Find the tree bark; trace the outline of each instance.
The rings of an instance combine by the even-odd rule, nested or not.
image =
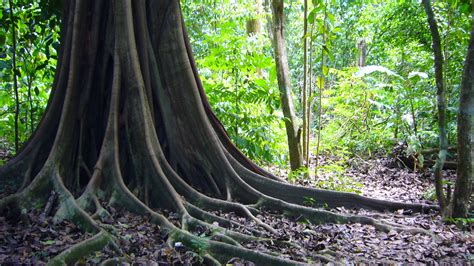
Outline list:
[[[19,149],[19,125],[20,105],[18,87],[17,74],[19,73],[16,64],[16,51],[17,53],[16,44],[16,34],[14,14],[13,7],[13,1],[9,0],[9,4],[10,18],[12,26],[12,32],[11,30],[12,38],[12,46],[13,50],[12,52],[13,78],[13,82],[15,101],[15,109],[14,124],[15,152],[18,153]]]
[[[435,185],[436,194],[442,214],[446,214],[448,202],[446,202],[446,198],[443,187],[443,177],[442,173],[443,165],[446,159],[448,144],[446,129],[446,100],[444,84],[443,69],[443,59],[440,36],[437,23],[432,9],[430,0],[422,0],[427,17],[432,37],[432,45],[434,56],[435,79],[437,90],[438,121],[439,135],[440,149],[437,161],[434,167]]]
[[[366,63],[367,47],[367,45],[365,39],[361,39],[357,41],[357,46],[359,51],[358,60],[358,67],[365,67]]]
[[[307,82],[308,76],[308,35],[307,37],[308,31],[307,19],[308,11],[308,1],[304,0],[304,19],[303,26],[304,24],[303,39],[303,71],[304,69],[303,77],[302,100],[302,110],[303,122],[302,139],[303,137],[302,146],[303,158],[308,158],[309,151],[309,142],[310,128],[307,111],[309,107],[308,104],[308,86]],[[309,163],[310,162],[306,161],[302,163],[307,167],[309,167]]]
[[[284,0],[272,0],[273,24],[273,43],[278,82],[282,107],[283,112],[288,144],[291,170],[296,170],[300,168],[302,163],[301,145],[300,140],[299,128],[295,114],[292,95],[292,91],[290,83],[289,70],[284,34]]]
[[[452,216],[458,218],[464,218],[468,216],[469,205],[469,201],[472,195],[472,185],[474,177],[474,11],[471,18],[471,29],[469,45],[464,68],[461,86],[459,111],[458,118],[458,161],[457,176],[452,201]],[[473,7],[474,9],[474,0]]]
[[[257,34],[261,32],[262,24],[260,19],[260,15],[261,17],[263,11],[263,7],[262,0],[256,0],[254,6],[255,10],[255,15],[249,18],[246,22],[246,27],[247,35],[251,36],[252,35]]]
[[[318,88],[318,115],[317,113],[318,118],[317,139],[316,145],[315,164],[315,175],[317,178],[318,174],[319,160],[321,139],[322,123],[322,110],[323,112],[322,103],[322,99],[326,81],[326,77],[324,69],[326,67],[325,62],[325,52],[324,48],[326,47],[327,23],[328,12],[327,9],[327,4],[328,3],[324,2],[324,15],[322,28],[322,32],[320,32],[322,38],[321,55],[321,63],[320,76],[317,80]],[[309,113],[308,117],[311,117],[311,113]],[[312,24],[314,25],[315,18]],[[312,110],[312,107],[309,108]]]

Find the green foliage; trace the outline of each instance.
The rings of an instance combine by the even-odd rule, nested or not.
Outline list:
[[[474,218],[470,217],[471,218],[448,218],[445,220],[447,223],[456,225],[457,227],[462,229],[465,230],[469,230],[469,229],[474,223]]]
[[[288,176],[288,180],[291,182],[295,182],[300,179],[302,179],[306,176],[309,171],[310,170],[306,167],[302,167],[296,170],[292,171],[291,170]]]
[[[437,199],[436,192],[435,188],[432,188],[428,190],[423,194],[423,198],[427,200],[434,201]],[[443,186],[448,186],[448,184],[451,188],[454,187],[454,183],[451,181],[447,180],[443,180],[442,182]]]
[[[427,200],[434,201],[436,200],[436,192],[434,188],[431,189],[427,191],[423,194],[423,198]]]
[[[304,205],[309,207],[313,207],[315,204],[315,199],[311,197],[304,197]]]
[[[313,186],[324,189],[328,189],[336,191],[349,192],[360,194],[362,189],[363,185],[345,174],[346,170],[346,166],[345,162],[347,158],[343,157],[336,161],[332,161],[319,167],[318,172],[318,176],[317,180],[309,179],[307,173],[309,173],[310,169],[303,167],[295,171],[291,171],[287,179],[291,182],[297,182],[300,180],[308,180],[311,184]],[[315,201],[312,197],[304,197],[304,204],[308,206],[313,206]],[[343,153],[340,153],[342,157]]]
[[[16,57],[17,73],[20,108],[20,119],[19,128],[20,142],[25,142],[33,132],[41,118],[49,97],[52,82],[53,82],[59,44],[59,20],[56,6],[51,3],[45,7],[41,5],[41,1],[18,1],[13,1],[13,13],[15,24],[15,30],[17,42]],[[13,95],[13,56],[12,24],[9,4],[2,5],[0,16],[0,21],[3,27],[0,28],[0,77],[2,81],[0,88],[0,138],[2,149],[11,149],[14,142],[14,124],[15,102]]]
[[[360,183],[355,181],[350,177],[345,175],[345,169],[343,161],[338,161],[332,163],[321,166],[318,171],[318,175],[323,176],[328,176],[327,180],[320,180],[316,181],[316,186],[320,188],[344,192],[352,192],[357,194],[361,194],[361,188],[364,186]]]
[[[225,126],[227,131],[236,145],[252,158],[265,160],[271,162],[277,161],[281,158],[274,158],[277,144],[273,143],[275,135],[271,126],[279,127],[278,120],[282,120],[279,110],[279,99],[278,88],[275,82],[274,71],[273,59],[255,51],[263,44],[258,38],[243,36],[226,35],[226,27],[235,27],[231,25],[221,25],[221,35],[208,37],[207,41],[221,44],[209,50],[209,54],[198,61],[201,71],[201,78],[214,111]],[[258,74],[257,67],[262,73]],[[269,70],[265,74],[264,70]]]
[[[318,83],[322,73],[325,78],[325,88],[323,92],[321,121],[314,115],[318,109],[317,103],[313,105],[313,129],[322,124],[321,143],[322,152],[331,153],[348,152],[368,156],[378,153],[391,151],[393,145],[399,142],[414,143],[415,139],[419,148],[437,146],[438,129],[436,123],[436,94],[431,46],[431,37],[424,12],[420,4],[415,1],[315,1],[310,8],[309,27],[313,21],[316,25],[313,37],[315,47],[313,60],[310,64],[314,71],[313,88],[319,88]],[[459,1],[451,4],[442,1],[436,3],[435,12],[439,21],[445,55],[447,59],[445,65],[448,96],[448,137],[451,144],[456,142],[456,111],[458,107],[458,95],[461,76],[459,70],[462,69],[467,46],[469,27],[469,5]],[[303,74],[302,43],[302,31],[302,1],[291,1],[286,7],[287,22],[286,33],[292,82],[297,98],[301,98],[300,94]],[[367,67],[360,72],[356,65],[358,55],[357,42],[363,38],[367,44]],[[328,15],[327,28],[323,22],[324,10],[323,6],[327,8]],[[327,59],[321,67],[321,51],[327,54]],[[327,34],[328,38],[322,46],[321,33]],[[301,106],[298,100],[296,107],[301,117]],[[313,141],[310,146],[315,149]]]
[[[201,78],[211,105],[233,141],[242,151],[252,159],[274,163],[286,163],[286,157],[285,133],[283,126],[283,116],[280,110],[279,90],[277,86],[275,64],[272,58],[273,51],[269,37],[264,32],[248,35],[245,27],[247,20],[252,17],[238,12],[244,10],[249,11],[253,9],[251,5],[240,3],[231,4],[214,9],[209,9],[209,3],[197,1],[185,1],[188,5],[185,9],[185,18],[190,29],[190,33]],[[205,15],[206,21],[201,29],[193,27],[195,20],[202,20]],[[199,10],[209,12],[205,14],[201,13],[195,14],[193,10]]]
[[[335,35],[331,49],[336,58],[334,62],[330,61],[326,89],[323,95],[323,116],[321,121],[314,121],[322,124],[322,151],[333,153],[342,150],[369,156],[375,153],[390,151],[394,143],[405,142],[415,149],[414,153],[424,147],[436,146],[438,133],[436,122],[436,90],[434,84],[433,62],[431,48],[431,38],[424,13],[420,5],[413,1],[388,1],[362,4],[356,1],[351,4],[339,3],[330,7],[330,11],[334,16]],[[440,24],[445,52],[446,85],[448,89],[448,136],[451,143],[456,142],[456,121],[455,117],[458,103],[458,88],[461,76],[459,71],[462,67],[467,46],[469,27],[469,16],[456,5],[450,5],[443,2],[436,2],[436,11]],[[360,69],[354,67],[357,57],[356,42],[363,38],[367,43],[367,67]]]
[[[347,68],[342,70],[330,69],[334,79],[334,85],[327,90],[323,106],[326,111],[326,123],[323,130],[323,148],[328,151],[344,147],[355,153],[371,154],[381,149],[386,151],[397,142],[402,141],[417,144],[417,151],[424,145],[435,145],[436,137],[433,114],[436,107],[432,95],[435,95],[434,88],[428,86],[426,80],[417,76],[425,76],[423,72],[410,73],[409,78],[405,78],[390,69],[380,66],[369,66],[361,69]]]

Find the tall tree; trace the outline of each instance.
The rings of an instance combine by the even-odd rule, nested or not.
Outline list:
[[[329,222],[336,223],[355,222],[373,225],[379,229],[404,231],[405,227],[387,224],[369,217],[338,214],[303,206],[307,197],[317,205],[359,207],[380,210],[411,209],[420,212],[434,207],[421,204],[410,204],[372,199],[354,194],[328,191],[295,186],[280,182],[243,156],[230,141],[221,125],[211,110],[199,78],[177,0],[157,0],[65,1],[60,51],[54,87],[45,115],[35,133],[17,155],[0,169],[0,178],[26,184],[18,192],[0,200],[0,213],[12,216],[45,203],[53,192],[58,195],[54,215],[56,221],[68,219],[79,225],[82,229],[96,233],[94,237],[71,248],[57,256],[54,262],[71,264],[80,256],[85,256],[116,240],[93,217],[107,215],[103,203],[126,209],[138,215],[147,215],[168,234],[168,243],[179,242],[202,253],[210,264],[223,263],[234,257],[240,257],[259,264],[286,265],[297,263],[237,245],[238,241],[257,240],[254,236],[240,234],[210,223],[218,218],[219,224],[232,224],[230,220],[210,214],[209,210],[231,211],[251,219],[270,232],[276,231],[253,215],[263,208],[316,223]],[[151,208],[166,208],[179,215],[182,227],[177,227]],[[208,228],[214,238],[202,238],[191,234],[192,228]]]
[[[262,15],[263,11],[263,5],[262,0],[256,0],[254,6],[254,10],[252,11],[256,12],[246,21],[246,28],[248,36],[252,35],[257,34],[261,32],[262,24],[260,19]]]
[[[326,54],[329,49],[327,44],[328,30],[328,4],[325,0],[319,4],[323,6],[324,13],[323,17],[322,24],[319,28],[319,33],[321,36],[321,46],[320,69],[320,74],[317,78],[318,95],[318,106],[317,110],[318,124],[316,136],[317,137],[315,157],[315,176],[318,176],[319,158],[321,140],[322,122],[322,114],[323,110],[322,105],[323,92],[325,88],[325,83],[326,77],[328,70],[327,63],[325,62]],[[312,52],[312,45],[313,41],[311,39],[310,50]],[[313,17],[313,26],[315,23],[316,19],[317,18]],[[311,104],[312,100],[310,100],[310,110],[312,110]],[[311,113],[309,113],[307,117],[311,117]],[[308,154],[308,161],[310,156]],[[310,90],[310,96],[311,94],[311,89]],[[310,63],[312,60],[310,58]],[[311,66],[310,71],[311,73]],[[313,33],[310,34],[313,35]],[[313,38],[313,36],[310,37]]]
[[[9,0],[9,4],[10,18],[12,26],[11,35],[12,33],[12,43],[13,41],[12,50],[12,57],[13,83],[15,99],[15,116],[14,120],[15,136],[15,151],[18,152],[19,148],[19,128],[18,122],[19,124],[20,105],[18,87],[18,83],[17,79],[18,71],[16,63],[17,62],[16,57],[16,50],[17,52],[16,43],[16,37],[15,20],[13,2],[12,0]]]
[[[472,1],[471,28],[470,39],[463,74],[461,86],[460,101],[458,119],[458,161],[457,176],[452,201],[452,217],[468,217],[469,201],[472,194],[472,185],[474,181],[474,1]]]
[[[292,91],[290,83],[289,69],[284,34],[284,0],[273,0],[272,3],[273,25],[273,43],[277,73],[278,82],[283,113],[287,136],[289,150],[291,170],[296,170],[302,166],[302,159],[300,137],[300,131],[295,114],[292,95]]]
[[[302,100],[303,127],[302,134],[302,139],[303,137],[302,146],[303,158],[309,159],[309,152],[310,126],[308,114],[309,114],[308,109],[309,109],[308,102],[308,0],[304,0],[304,19],[303,26],[304,24],[303,37],[303,77]],[[307,159],[304,163],[306,167],[309,167],[309,162]]]
[[[367,50],[367,46],[366,42],[364,38],[362,38],[357,41],[358,55],[358,59],[357,63],[358,67],[365,67],[366,63]]]
[[[440,36],[436,19],[433,12],[430,0],[422,0],[427,17],[432,39],[432,47],[434,55],[435,81],[437,89],[438,122],[440,150],[438,156],[438,158],[434,167],[435,187],[437,199],[442,213],[446,215],[447,207],[447,199],[444,193],[442,171],[446,158],[448,146],[448,141],[446,131],[446,100],[444,84],[443,69],[444,60],[443,57]]]

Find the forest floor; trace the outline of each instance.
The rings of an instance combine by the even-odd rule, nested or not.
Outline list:
[[[377,213],[364,210],[351,210],[337,207],[333,212],[368,215],[387,221],[425,229],[437,236],[433,238],[427,235],[391,232],[386,233],[378,231],[371,226],[357,224],[330,224],[312,225],[301,219],[290,220],[279,215],[265,212],[257,216],[277,230],[277,235],[266,235],[275,239],[288,241],[299,246],[274,243],[249,242],[241,244],[246,247],[271,253],[279,253],[284,258],[310,263],[320,262],[314,254],[329,254],[336,252],[343,255],[337,258],[340,263],[349,264],[361,262],[410,263],[428,263],[469,264],[474,262],[474,227],[472,223],[462,226],[444,223],[440,216],[435,213],[425,214],[411,213],[405,210],[400,210],[394,213]],[[392,167],[389,159],[370,160],[354,159],[349,162],[343,173],[333,176],[321,171],[318,180],[314,178],[291,180],[302,185],[320,187],[322,183],[331,183],[333,188],[347,187],[364,195],[384,199],[389,199],[407,202],[420,202],[433,203],[428,200],[432,195],[433,182],[432,174],[428,171],[414,172],[408,169]],[[156,225],[149,222],[146,217],[140,217],[123,210],[116,210],[108,205],[111,217],[100,222],[113,226],[120,248],[107,247],[83,260],[79,263],[97,264],[107,259],[120,256],[137,263],[166,265],[170,264],[181,265],[200,264],[200,256],[178,242],[172,247],[166,243],[167,237]],[[0,264],[11,263],[42,264],[69,247],[91,236],[83,233],[73,224],[65,221],[55,225],[50,217],[43,218],[40,210],[33,210],[23,216],[22,220],[12,221],[0,215]],[[232,213],[214,213],[246,225],[246,228],[231,228],[242,233],[253,234],[249,229],[259,227],[253,221],[239,217]],[[11,192],[4,182],[0,187],[0,199]],[[163,212],[178,227],[180,223],[176,214]],[[210,233],[205,227],[195,233],[202,237],[209,237]],[[236,258],[230,262],[235,265],[254,265]],[[445,175],[450,179],[454,178],[454,171],[446,171]],[[273,169],[277,173],[287,176],[284,172]],[[326,165],[330,165],[330,160],[322,160]],[[307,205],[311,204],[310,198]]]

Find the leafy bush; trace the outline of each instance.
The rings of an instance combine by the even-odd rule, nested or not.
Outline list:
[[[56,7],[51,5],[43,5],[41,1],[19,1],[13,1],[13,15],[15,23],[16,43],[16,60],[19,100],[20,105],[19,122],[19,138],[20,142],[26,141],[35,129],[42,116],[48,100],[56,66],[57,52],[59,45],[59,19]],[[9,5],[3,5],[0,14],[0,20],[3,26],[0,30],[0,77],[2,81],[0,88],[0,135],[9,144],[4,148],[11,149],[15,140],[14,128],[15,106],[16,105],[13,87],[14,74],[13,63],[13,47],[11,14]]]
[[[209,10],[208,19],[213,20],[215,24],[199,29],[191,28],[190,32],[197,60],[198,67],[202,81],[213,110],[223,124],[232,140],[247,156],[257,161],[283,164],[287,162],[286,139],[282,115],[274,61],[272,57],[273,52],[269,38],[264,32],[248,35],[245,28],[246,21],[250,16],[243,16],[232,9],[246,8],[252,9],[243,5],[221,7],[220,13],[217,9]],[[198,18],[190,10],[186,17],[188,22]],[[206,9],[203,5],[193,1],[194,9]],[[216,20],[216,18],[228,17],[234,15],[233,19]]]

